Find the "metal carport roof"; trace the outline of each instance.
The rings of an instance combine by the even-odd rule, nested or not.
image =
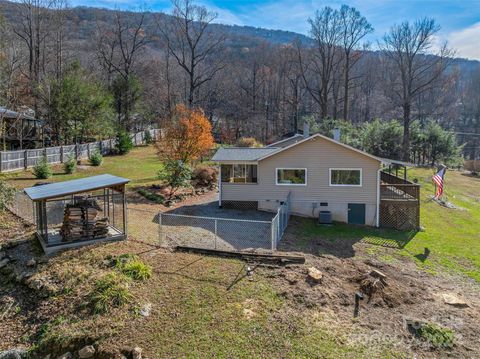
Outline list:
[[[54,183],[38,186],[27,188],[23,191],[34,201],[37,201],[60,197],[68,195],[101,189],[128,183],[131,180],[124,178],[106,174],[79,179]]]

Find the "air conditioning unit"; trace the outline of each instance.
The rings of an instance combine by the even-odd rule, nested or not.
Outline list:
[[[332,215],[331,211],[330,211],[323,210],[319,212],[318,224],[332,224]]]

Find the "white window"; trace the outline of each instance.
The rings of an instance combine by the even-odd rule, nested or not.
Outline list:
[[[276,184],[279,185],[302,186],[307,186],[307,168],[276,168]]]
[[[362,187],[362,168],[330,168],[330,173],[329,186],[347,186]]]

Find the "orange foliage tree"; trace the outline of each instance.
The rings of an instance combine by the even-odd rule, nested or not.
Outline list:
[[[212,135],[212,126],[202,110],[198,109],[190,109],[183,105],[177,105],[173,114],[172,118],[166,126],[160,139],[156,144],[159,155],[162,159],[176,160],[180,160],[188,164],[206,154],[214,145],[214,139]]]

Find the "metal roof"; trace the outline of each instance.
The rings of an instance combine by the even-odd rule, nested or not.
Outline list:
[[[12,110],[7,109],[3,107],[0,107],[0,117],[11,118],[17,118],[30,120],[34,120],[38,121],[40,120],[37,120],[33,117],[27,114],[20,113]]]
[[[215,154],[212,158],[212,161],[218,162],[237,161],[255,161],[260,158],[275,152],[280,149],[276,147],[262,147],[256,148],[240,147],[235,148],[219,148]]]
[[[131,180],[107,174],[61,182],[54,183],[38,186],[27,188],[23,191],[34,201],[56,198],[68,195],[100,189],[128,183]]]

